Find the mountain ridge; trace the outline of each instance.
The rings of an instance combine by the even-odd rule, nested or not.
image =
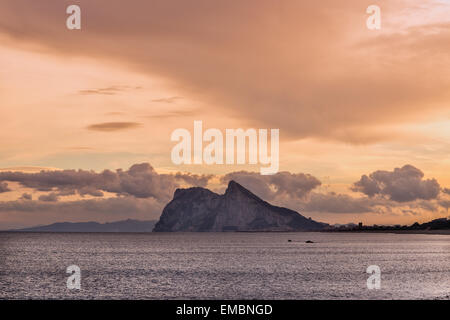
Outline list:
[[[151,232],[156,224],[156,220],[141,220],[127,219],[118,221],[102,223],[92,221],[86,222],[58,222],[47,225],[18,229],[7,230],[11,232],[103,232],[107,233],[122,232],[138,233],[139,232]]]

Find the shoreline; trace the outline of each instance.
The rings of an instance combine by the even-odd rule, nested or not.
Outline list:
[[[348,234],[355,233],[381,233],[404,234],[417,234],[440,235],[450,235],[450,229],[438,229],[434,230],[342,230],[300,231],[237,231],[229,232],[231,231],[223,232],[128,232],[96,231],[97,232],[89,231],[30,231],[8,230],[0,230],[0,233],[51,233],[82,234],[86,233],[99,234],[142,234],[173,233],[177,234],[184,233],[215,233],[220,234],[227,233],[229,234],[236,233],[288,233],[292,234],[299,233],[344,233]]]
[[[440,229],[442,230],[436,229],[438,230],[348,230],[336,231],[320,231],[318,232],[329,233],[381,233],[385,233],[404,234],[419,234],[440,235],[450,235],[450,229]]]

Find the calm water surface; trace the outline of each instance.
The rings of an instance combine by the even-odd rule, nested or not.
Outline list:
[[[0,233],[0,298],[65,299],[450,299],[450,235],[299,233],[154,233],[144,234]],[[75,264],[81,268],[81,290],[68,290],[66,286],[66,267]],[[366,284],[368,276],[365,269],[370,265],[377,265],[382,269],[381,290],[368,290]],[[314,240],[314,244],[306,244],[305,240]]]

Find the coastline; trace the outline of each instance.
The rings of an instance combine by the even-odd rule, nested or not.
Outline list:
[[[439,235],[450,235],[450,229],[443,229],[439,230],[362,230],[364,231],[359,230],[333,231],[327,230],[329,231],[321,231],[319,232],[344,233],[384,233],[405,234],[418,234]]]

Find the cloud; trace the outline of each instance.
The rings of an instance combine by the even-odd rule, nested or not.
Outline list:
[[[436,199],[426,200],[419,200],[404,202],[396,201],[381,197],[356,197],[345,194],[341,194],[333,192],[323,193],[312,192],[303,200],[296,204],[291,202],[291,206],[296,206],[299,212],[314,213],[349,214],[367,214],[390,215],[394,216],[403,215],[406,213],[417,215],[421,213],[435,214],[440,213],[439,206],[443,207],[450,202]]]
[[[312,193],[307,201],[301,204],[300,207],[306,212],[340,213],[366,213],[373,212],[375,203],[366,198],[358,198],[350,197],[349,195],[332,193],[323,194],[319,193]]]
[[[450,200],[441,200],[440,202],[439,200],[439,205],[446,209],[448,214],[448,210],[450,207]]]
[[[21,197],[20,196],[19,200],[32,200],[32,195],[28,193],[23,193]]]
[[[312,190],[321,185],[321,182],[313,176],[308,174],[300,173],[279,172],[273,175],[260,175],[259,173],[251,172],[241,171],[227,174],[221,179],[223,183],[227,184],[229,180],[234,180],[264,199],[271,200],[278,198],[289,197],[299,199],[307,195]]]
[[[4,229],[31,226],[39,224],[47,224],[66,221],[72,222],[91,221],[105,222],[129,219],[151,220],[158,219],[164,205],[154,199],[139,199],[129,196],[103,199],[95,199],[72,201],[60,201],[56,202],[48,201],[18,200],[14,201],[0,202],[0,228]]]
[[[417,209],[422,209],[431,212],[435,212],[438,210],[438,206],[442,204],[438,201],[422,200],[420,200],[412,203],[410,203],[408,204],[410,208]]]
[[[79,93],[85,95],[114,95],[121,90],[115,87],[108,87],[106,88],[92,89],[80,90]]]
[[[78,191],[80,195],[84,197],[84,196],[89,195],[95,197],[103,197],[104,195],[105,194],[101,191],[92,186],[87,186],[80,188]]]
[[[127,129],[136,128],[142,125],[141,123],[133,122],[104,122],[106,123],[101,123],[89,125],[87,128],[88,130],[97,131],[110,132],[123,130]]]
[[[137,198],[153,198],[163,202],[171,199],[172,195],[176,188],[184,185],[193,186],[206,186],[212,175],[198,175],[187,173],[165,174],[158,174],[148,163],[134,164],[126,171],[119,169],[115,171],[105,170],[99,173],[93,171],[79,170],[66,170],[42,171],[38,173],[8,172],[0,172],[0,183],[6,184],[2,181],[18,182],[23,187],[31,188],[37,191],[55,192],[53,196],[42,197],[42,201],[56,200],[55,197],[77,193],[82,196],[88,195],[96,197],[101,197],[105,191],[119,195],[133,196]]]
[[[389,171],[375,171],[354,184],[353,189],[365,195],[360,197],[332,192],[322,193],[316,190],[321,184],[320,180],[310,174],[300,173],[280,172],[271,176],[263,176],[256,172],[238,171],[221,176],[207,175],[199,175],[188,173],[158,174],[148,162],[132,165],[128,170],[118,169],[114,171],[106,170],[99,172],[83,170],[45,170],[33,173],[16,172],[10,171],[0,173],[0,185],[5,186],[7,181],[16,182],[22,187],[38,192],[48,192],[39,196],[38,200],[33,200],[31,194],[24,192],[18,200],[0,202],[0,220],[2,225],[31,225],[64,221],[110,221],[129,218],[142,219],[158,219],[162,209],[171,199],[176,188],[195,186],[210,188],[219,181],[221,193],[230,180],[235,180],[263,199],[275,204],[296,210],[302,214],[309,214],[317,218],[327,214],[353,215],[374,214],[382,214],[394,217],[418,215],[424,212],[434,213],[443,212],[441,208],[448,210],[449,200],[438,198],[440,187],[434,179],[424,180],[424,174],[418,169],[409,165]],[[88,198],[72,201],[63,198],[69,195],[77,195]]]
[[[12,172],[0,172],[0,181],[10,181],[19,183],[21,187],[29,188],[39,192],[48,192],[38,197],[38,201],[33,201],[30,194],[24,193],[17,201],[0,202],[0,221],[13,223],[17,225],[50,223],[57,221],[107,220],[126,218],[142,218],[145,214],[154,218],[158,218],[162,209],[171,199],[176,188],[193,186],[208,187],[212,178],[218,179],[225,187],[230,179],[237,181],[265,200],[295,209],[304,208],[321,212],[327,209],[318,207],[317,196],[313,196],[312,200],[306,200],[311,191],[321,185],[320,181],[312,175],[301,173],[280,172],[271,176],[263,176],[258,173],[242,171],[228,174],[224,176],[200,175],[190,173],[158,174],[148,163],[134,164],[127,170],[119,169],[115,171],[107,170],[100,172],[81,170],[50,170],[34,173]],[[75,201],[65,201],[62,197],[75,194],[94,197],[94,199],[82,199]],[[347,204],[343,207],[337,209],[330,204],[330,210],[351,210],[351,212],[362,211],[357,209],[355,204]],[[116,194],[115,198],[104,197],[104,192]],[[309,202],[307,206],[301,205]]]
[[[58,195],[55,193],[50,193],[46,195],[41,195],[38,199],[40,200],[38,201],[51,202],[57,202],[59,199]]]
[[[79,93],[83,95],[114,95],[123,91],[125,91],[131,89],[140,89],[140,87],[119,86],[111,86],[109,87],[102,88],[90,89],[80,90]]]
[[[422,171],[410,165],[406,165],[401,168],[395,168],[394,171],[385,171],[381,170],[373,172],[369,176],[363,175],[360,180],[354,183],[351,189],[356,192],[360,192],[370,197],[378,196],[385,196],[389,199],[399,202],[406,202],[420,199],[427,200],[436,199],[440,192],[440,184],[434,179],[423,180],[424,175]]]
[[[213,178],[215,176],[211,175],[200,175],[189,173],[177,173],[173,175],[169,175],[172,177],[176,180],[182,181],[186,184],[191,186],[202,187],[206,187],[208,184],[209,180]]]
[[[396,215],[405,210],[436,212],[438,208],[437,200],[440,188],[435,179],[423,180],[423,173],[417,168],[407,165],[392,172],[378,171],[368,176],[362,176],[361,180],[353,184],[353,190],[362,192],[366,196],[359,197],[333,192],[323,193],[314,190],[321,185],[320,180],[310,174],[281,172],[271,176],[263,176],[257,173],[244,171],[229,173],[221,178],[221,182],[225,184],[230,180],[235,180],[263,199],[269,201],[274,204],[294,209],[302,213],[361,214],[385,214]]]
[[[391,139],[394,135],[387,131],[390,125],[422,121],[424,115],[446,110],[450,96],[449,57],[450,29],[448,24],[438,20],[418,27],[398,23],[399,18],[421,20],[429,16],[427,11],[421,11],[422,0],[393,0],[383,4],[383,28],[375,32],[366,29],[365,23],[367,3],[357,0],[336,1],[324,0],[319,3],[293,0],[279,1],[266,0],[250,1],[217,0],[213,1],[136,0],[124,10],[121,0],[96,1],[80,0],[76,2],[90,17],[79,33],[71,33],[68,41],[68,32],[60,23],[67,4],[63,1],[45,0],[38,1],[16,0],[0,2],[0,32],[8,35],[17,42],[33,42],[46,47],[55,54],[88,56],[100,60],[114,60],[123,66],[166,79],[183,94],[206,103],[213,109],[225,110],[229,114],[234,114],[261,128],[279,128],[285,137],[296,139],[311,137],[331,139],[361,144]],[[86,94],[111,94],[111,90],[90,91]],[[411,17],[405,15],[405,6],[411,11]]]
[[[93,148],[89,147],[77,146],[73,146],[75,147],[68,147],[65,149],[72,150],[93,150]]]
[[[11,191],[12,190],[8,188],[8,184],[4,182],[0,182],[0,193],[2,193]]]
[[[102,199],[95,199],[59,202],[53,201],[16,201],[0,202],[0,212],[9,212],[13,211],[18,212],[33,212],[56,211],[61,210],[80,213],[81,212],[85,213],[84,217],[88,214],[93,214],[97,212],[102,213],[112,212],[112,214],[117,213],[126,213],[129,208],[131,213],[132,213],[142,206],[146,208],[148,204],[157,204],[154,199],[137,199],[127,196],[129,197],[121,197]]]
[[[162,119],[180,117],[184,117],[193,116],[198,114],[198,110],[175,110],[167,112],[166,112],[150,115],[146,116],[146,118],[155,119]]]
[[[169,103],[173,103],[183,98],[176,96],[171,96],[173,97],[161,98],[157,99],[153,99],[152,102],[158,102]]]
[[[6,181],[18,182],[21,187],[31,189],[38,192],[48,192],[39,196],[38,200],[32,200],[32,195],[24,192],[18,200],[0,202],[0,228],[9,228],[50,223],[57,221],[95,221],[104,222],[131,218],[144,220],[157,219],[163,208],[172,198],[174,191],[180,187],[200,186],[205,188],[213,175],[198,175],[189,173],[159,174],[147,163],[134,164],[127,170],[118,169],[114,171],[106,170],[99,172],[83,170],[49,170],[32,173],[16,172],[10,171],[0,172],[0,185],[6,186]],[[62,197],[77,194],[82,197],[90,196],[94,198],[74,200],[67,200]]]
[[[117,111],[113,111],[105,113],[106,116],[122,116],[127,114],[125,112]]]

